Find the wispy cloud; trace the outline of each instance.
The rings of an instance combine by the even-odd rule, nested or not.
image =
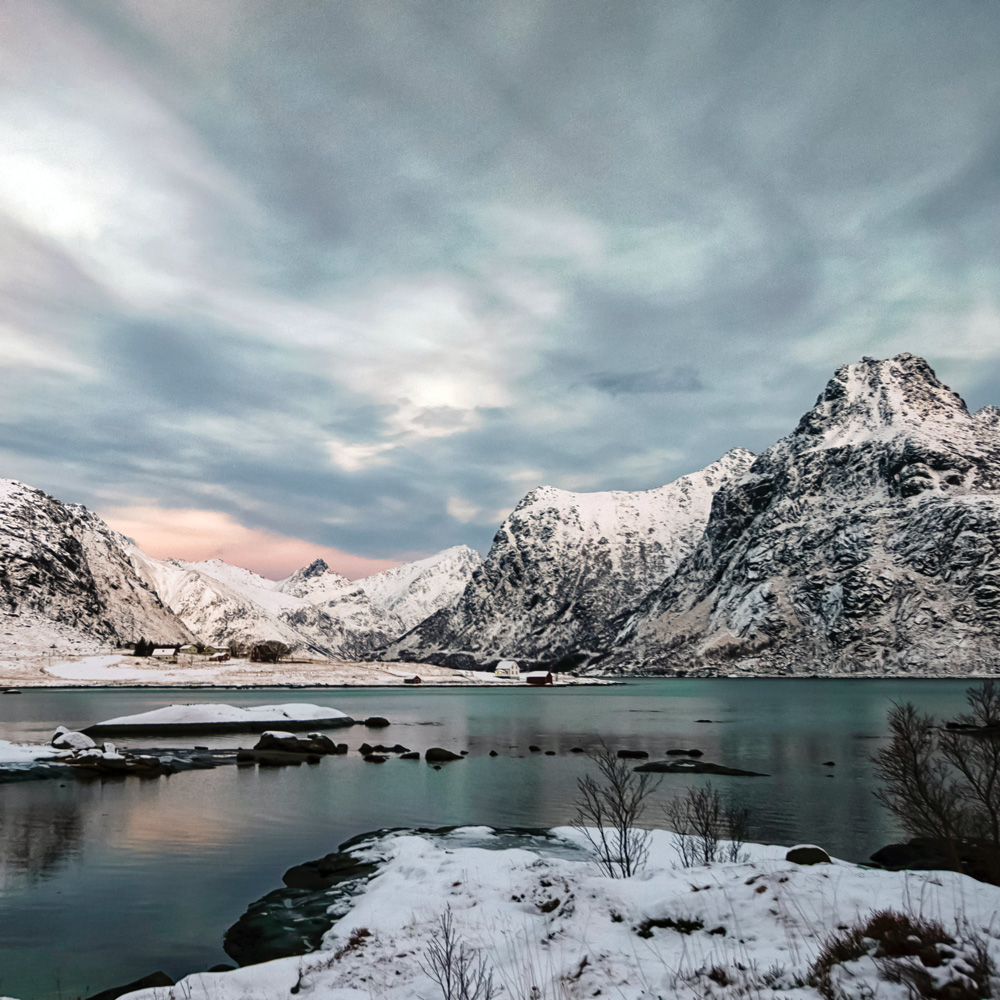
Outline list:
[[[706,464],[737,443],[759,450],[795,423],[835,366],[863,355],[921,351],[973,405],[1000,400],[996,234],[1000,226],[997,7],[968,0],[909,9],[817,3],[740,5],[702,0],[614,7],[555,0],[487,6],[448,0],[430,7],[393,0],[283,5],[220,0],[207,4],[9,0],[0,6],[0,353],[3,470],[67,498],[99,505],[199,511],[221,538],[235,525],[378,560],[464,541],[483,548],[523,490],[547,481],[568,488],[648,488]]]

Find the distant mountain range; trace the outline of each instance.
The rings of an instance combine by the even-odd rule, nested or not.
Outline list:
[[[85,639],[227,642],[231,639],[278,639],[318,655],[424,661],[465,668],[487,668],[503,657],[594,672],[686,674],[1000,672],[1000,411],[991,406],[972,414],[921,358],[905,353],[888,360],[867,359],[841,368],[794,431],[759,456],[738,448],[703,470],[645,492],[572,493],[545,486],[530,492],[503,523],[485,560],[463,545],[353,583],[317,561],[277,583],[217,560],[196,563],[151,558],[93,514],[14,481],[0,481],[0,630],[15,643],[28,631],[76,643]]]
[[[196,562],[153,559],[83,506],[65,504],[36,489],[8,480],[0,480],[0,623],[25,646],[24,625],[63,648],[69,638],[131,643],[141,637],[164,643],[199,641],[208,643],[276,639],[314,655],[368,659],[418,621],[458,598],[480,560],[478,554],[464,546],[449,548],[433,556],[353,583],[332,571],[320,559],[282,581],[274,581],[219,560]]]

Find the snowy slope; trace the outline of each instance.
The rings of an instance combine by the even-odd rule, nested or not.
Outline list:
[[[1000,670],[1000,435],[996,408],[970,413],[959,396],[940,382],[925,361],[907,353],[887,360],[866,359],[840,368],[795,430],[761,455],[746,475],[722,488],[698,550],[620,626],[613,653],[603,664],[620,670],[790,672],[956,672]]]
[[[437,612],[391,646],[386,658],[425,660],[460,665],[482,665],[506,657],[549,660],[601,648],[609,640],[604,631],[611,620],[671,574],[696,545],[707,520],[713,497],[722,484],[746,471],[754,456],[738,448],[707,468],[662,487],[642,492],[573,493],[546,486],[528,493],[502,525],[485,561],[474,573],[457,604]]]
[[[0,480],[0,605],[9,631],[17,631],[19,621],[37,622],[54,635],[88,635],[103,641],[131,641],[143,634],[162,642],[187,641],[193,636],[137,575],[117,542],[118,536],[85,507],[64,504],[39,490],[11,480]]]
[[[457,545],[446,549],[432,556],[381,572],[358,582],[373,603],[398,616],[407,631],[438,610],[453,605],[459,598],[482,561],[478,553],[467,546]]]

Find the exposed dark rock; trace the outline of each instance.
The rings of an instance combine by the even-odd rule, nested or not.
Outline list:
[[[364,756],[364,761],[371,763],[381,764],[387,762],[388,757],[380,754],[370,753]]]
[[[322,719],[298,720],[285,719],[268,721],[220,722],[214,723],[206,722],[161,724],[121,724],[111,725],[95,724],[81,731],[90,736],[137,736],[152,737],[172,735],[251,733],[261,733],[279,728],[284,731],[299,731],[317,729],[333,729],[354,726],[354,720],[348,717],[333,717]]]
[[[645,759],[649,757],[649,753],[643,750],[623,749],[617,750],[617,757],[621,759]]]
[[[828,766],[830,767],[835,766],[835,762],[831,760],[831,761],[822,762],[824,763],[820,766]]]
[[[535,745],[529,745],[528,750],[531,752],[541,752],[541,748],[539,746]]]
[[[158,971],[127,984],[110,988],[88,997],[87,1000],[114,1000],[128,993],[142,989],[158,987],[170,987],[175,985],[175,981],[162,971]]]
[[[790,849],[786,854],[786,860],[790,862],[802,865],[829,864],[832,861],[826,851],[814,845],[801,845]]]
[[[673,773],[706,774],[737,776],[769,776],[763,773],[728,767],[708,762],[689,760],[678,761],[672,760],[668,761],[656,761],[638,766],[634,770],[638,772]]]
[[[686,756],[694,758],[700,758],[703,754],[702,750],[692,749],[672,749],[667,751],[666,752],[667,756]]]
[[[570,752],[575,754],[584,753],[586,752],[584,748],[580,747],[572,747]]]
[[[374,728],[383,728],[390,725],[389,721],[383,717],[375,716],[365,718],[364,723],[365,727]]]
[[[411,751],[402,753],[399,759],[402,760],[419,760],[421,756],[419,752],[415,751]]]
[[[324,755],[337,754],[337,745],[328,737],[321,734],[311,733],[306,737],[302,738],[293,736],[281,737],[265,731],[253,749],[258,750],[274,750],[295,753],[304,753]]]
[[[946,841],[934,838],[915,838],[905,843],[896,843],[885,846],[871,855],[871,861],[890,870],[945,870],[958,871],[980,881],[997,884],[997,865],[995,853],[987,843]]]
[[[461,755],[440,747],[432,747],[427,750],[424,755],[427,762],[434,763],[454,761],[463,759]]]
[[[489,756],[491,757],[495,757],[499,756],[498,752],[495,750],[490,750],[489,752]]]

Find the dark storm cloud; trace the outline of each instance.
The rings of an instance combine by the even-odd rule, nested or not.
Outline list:
[[[994,53],[1000,13],[992,4],[636,2],[624,6],[566,0],[508,0],[502,4],[229,0],[90,0],[9,0],[0,7],[0,256],[0,416],[5,472],[98,507],[143,502],[222,511],[245,524],[380,558],[491,538],[498,519],[528,489],[547,481],[570,489],[648,488],[705,465],[736,444],[761,449],[792,428],[837,365],[867,354],[921,353],[974,405],[1000,400],[1000,288],[994,259],[1000,214],[1000,77]]]

